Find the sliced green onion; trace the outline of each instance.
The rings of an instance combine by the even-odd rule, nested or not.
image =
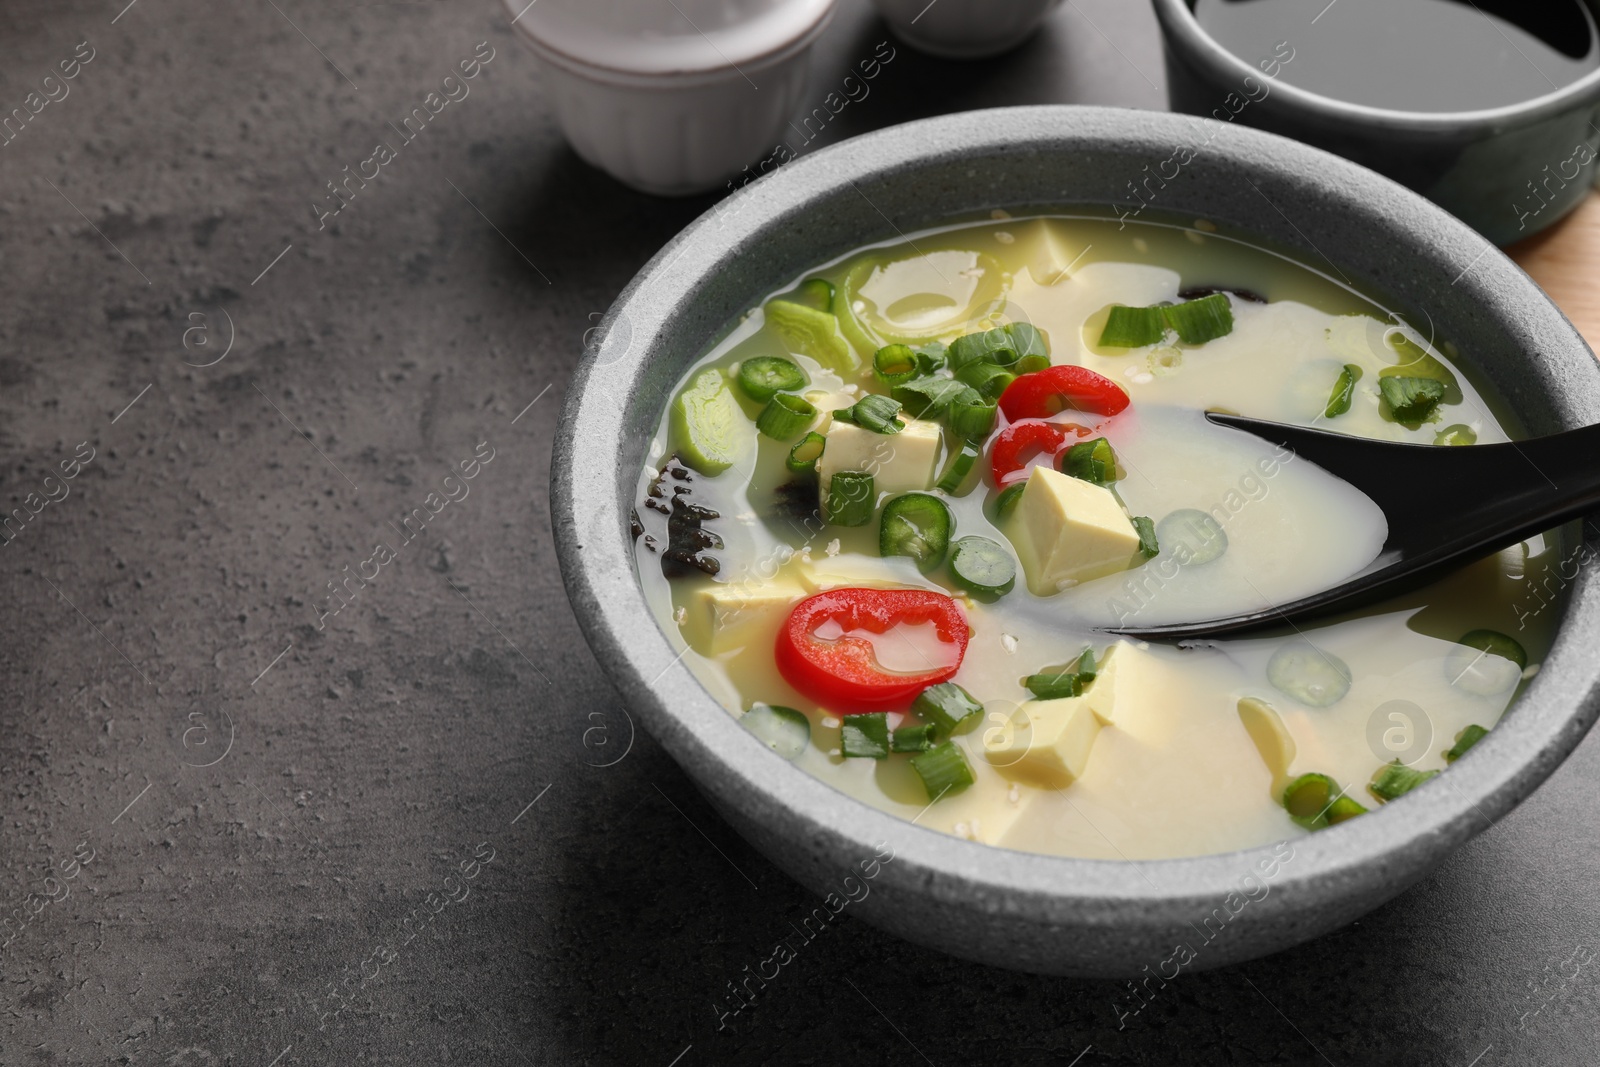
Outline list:
[[[1457,734],[1454,745],[1443,754],[1447,762],[1452,763],[1459,759],[1463,756],[1488,733],[1487,729],[1472,723]]]
[[[1231,333],[1234,321],[1229,299],[1224,293],[1214,293],[1204,297],[1169,306],[1138,307],[1112,306],[1099,342],[1102,347],[1133,348],[1144,347],[1163,340],[1168,329],[1175,331],[1183,343],[1199,345]]]
[[[1462,424],[1452,424],[1437,433],[1433,444],[1443,446],[1463,446],[1477,444],[1478,434],[1469,426]]]
[[[1340,795],[1328,806],[1326,817],[1327,825],[1336,825],[1362,814],[1368,813],[1368,809],[1358,801],[1348,795]]]
[[[891,738],[891,751],[899,753],[928,751],[935,743],[934,727],[924,724],[915,725],[903,725],[893,731]]]
[[[1006,367],[1016,362],[1019,356],[1011,334],[1003,326],[962,336],[951,342],[947,354],[950,367],[957,371],[973,362],[987,362]]]
[[[1052,365],[1049,356],[1030,354],[1020,358],[1012,369],[1018,376],[1039,371],[1047,368]]]
[[[1016,507],[1027,484],[1026,480],[1011,485],[1000,492],[995,500],[994,508],[997,521],[1005,519]]]
[[[1353,364],[1346,364],[1337,379],[1325,408],[1324,416],[1331,419],[1349,411],[1352,403],[1355,385],[1363,373],[1362,368]]]
[[[780,441],[790,440],[810,426],[818,413],[816,407],[798,394],[780,392],[772,397],[757,419],[757,429],[767,436]]]
[[[965,724],[983,712],[983,706],[961,687],[953,683],[947,682],[926,688],[913,702],[912,711],[924,722],[930,725],[937,737],[949,737]]]
[[[796,302],[823,312],[832,312],[835,293],[834,285],[822,278],[814,277],[803,282],[796,292],[795,297]]]
[[[1281,691],[1306,705],[1316,708],[1328,707],[1342,699],[1349,690],[1352,679],[1350,668],[1338,657],[1315,646],[1307,640],[1301,639],[1287,642],[1275,652],[1267,664],[1266,675],[1269,682]]]
[[[1111,308],[1099,341],[1100,347],[1137,348],[1154,344],[1164,339],[1167,326],[1160,307],[1129,307],[1117,305]]]
[[[911,417],[922,419],[937,419],[955,398],[971,387],[947,377],[935,377],[920,378],[894,387],[892,393],[894,398],[902,403]]]
[[[1016,377],[1010,370],[986,361],[965,364],[955,375],[956,379],[973,388],[983,397],[989,399],[997,399]]]
[[[930,375],[945,368],[948,362],[947,346],[940,342],[930,342],[916,350],[919,371],[921,375]]]
[[[840,332],[838,321],[832,314],[791,300],[773,299],[764,306],[765,319],[790,350],[809,355],[823,365],[841,374],[853,374],[858,368],[860,362],[850,344]]]
[[[1166,324],[1176,331],[1183,343],[1194,345],[1203,344],[1231,333],[1235,323],[1228,295],[1217,293],[1205,297],[1164,308],[1162,312]]]
[[[913,559],[921,569],[928,570],[942,561],[947,551],[954,520],[949,508],[940,498],[926,493],[907,493],[891,499],[884,507],[880,527],[880,554],[885,557],[904,556]]]
[[[1074,663],[1065,667],[1028,676],[1022,682],[1036,698],[1042,700],[1053,700],[1081,695],[1095,679],[1098,671],[1092,649],[1086,648]]]
[[[1061,471],[1067,475],[1099,485],[1107,485],[1117,480],[1116,458],[1107,438],[1101,437],[1075,444],[1063,454],[1060,464]]]
[[[1284,807],[1295,822],[1308,829],[1314,829],[1326,825],[1328,813],[1340,791],[1336,782],[1328,776],[1317,773],[1308,773],[1300,776],[1286,786],[1282,798]]]
[[[722,372],[709,366],[698,372],[673,401],[671,415],[671,435],[674,448],[687,466],[702,474],[714,476],[729,468],[742,450],[741,445],[748,434],[748,423]]]
[[[1369,791],[1381,801],[1388,802],[1404,795],[1438,775],[1439,770],[1418,771],[1408,767],[1397,759],[1380,768],[1374,774],[1368,786]]]
[[[808,433],[792,447],[786,461],[787,470],[797,473],[815,472],[817,463],[824,451],[827,439],[823,434],[814,431]]]
[[[923,783],[930,801],[936,800],[945,795],[961,791],[974,783],[977,779],[962,750],[951,741],[946,741],[921,754],[910,759],[911,766]]]
[[[980,441],[987,438],[995,424],[997,404],[993,399],[984,399],[969,388],[966,394],[961,394],[952,400],[947,410],[948,422],[953,434],[970,441]]]
[[[886,759],[890,751],[890,739],[886,712],[864,714],[851,714],[843,717],[841,728],[841,752],[845,758],[857,758]]]
[[[951,575],[958,586],[976,595],[991,597],[1005,594],[1013,588],[1016,575],[1016,562],[1005,548],[991,539],[977,536],[959,538],[955,543],[950,565]]]
[[[918,355],[908,346],[903,344],[892,344],[877,350],[874,356],[874,371],[877,378],[885,384],[891,387],[910,381],[919,375]]]
[[[1193,566],[1206,564],[1220,557],[1227,550],[1228,538],[1220,525],[1209,513],[1195,509],[1181,509],[1166,516],[1157,526],[1156,532],[1159,543],[1169,546],[1169,550],[1182,566]]]
[[[858,471],[839,471],[832,476],[829,483],[826,506],[826,521],[833,525],[852,527],[867,525],[871,520],[875,509],[876,499],[873,476],[870,472]]]
[[[781,392],[790,392],[803,388],[809,381],[800,367],[791,361],[780,357],[758,356],[741,361],[736,381],[743,392],[754,401],[765,403]]]
[[[755,703],[740,719],[741,724],[769,748],[787,760],[795,760],[810,745],[810,721],[804,714],[790,707]]]
[[[1008,324],[1005,329],[1012,339],[1012,347],[1020,360],[1033,359],[1044,359],[1047,366],[1049,359],[1049,351],[1047,339],[1044,333],[1029,323],[1019,322]]]
[[[1139,551],[1145,559],[1155,558],[1160,552],[1159,541],[1156,534],[1154,523],[1148,516],[1133,516],[1131,521],[1140,541]]]
[[[1419,424],[1431,415],[1445,395],[1446,387],[1444,383],[1431,378],[1391,376],[1385,377],[1380,376],[1379,384],[1381,395],[1395,421],[1405,424]]]
[[[936,484],[937,488],[953,496],[965,482],[981,452],[980,446],[970,439],[962,442],[961,448],[953,457],[949,465]]]
[[[1497,695],[1513,688],[1521,678],[1528,662],[1526,652],[1520,644],[1503,633],[1487,629],[1473,630],[1462,636],[1446,658],[1444,667],[1445,677],[1453,685],[1467,692],[1486,697]]]

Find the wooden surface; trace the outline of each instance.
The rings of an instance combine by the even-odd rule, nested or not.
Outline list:
[[[1596,191],[1569,216],[1545,232],[1510,247],[1507,251],[1549,294],[1579,329],[1592,348],[1600,351],[1600,270],[1600,191]]]

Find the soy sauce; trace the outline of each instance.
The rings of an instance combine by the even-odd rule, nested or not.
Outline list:
[[[1192,0],[1196,18],[1207,33],[1234,54],[1255,66],[1260,59],[1273,57],[1280,41],[1293,48],[1293,59],[1282,65],[1278,78],[1303,89],[1346,102],[1397,110],[1436,112],[1470,111],[1512,105],[1556,91],[1600,67],[1600,47],[1594,14],[1582,0],[1332,0]]]

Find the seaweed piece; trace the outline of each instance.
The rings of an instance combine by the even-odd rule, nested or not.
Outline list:
[[[1240,288],[1197,286],[1182,290],[1177,294],[1180,301],[1188,301],[1201,299],[1219,293],[1228,293],[1244,301],[1260,304],[1268,303],[1267,299],[1251,290]]]

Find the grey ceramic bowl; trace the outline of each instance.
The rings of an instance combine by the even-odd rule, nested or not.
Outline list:
[[[626,701],[725,818],[771,861],[820,895],[839,892],[851,872],[868,893],[849,913],[908,939],[981,962],[1045,973],[1122,977],[1210,967],[1263,955],[1333,930],[1399,893],[1531,792],[1577,744],[1600,709],[1600,594],[1588,569],[1576,575],[1557,646],[1518,703],[1485,740],[1441,778],[1370,815],[1292,842],[1288,859],[1268,848],[1195,858],[1134,863],[1068,859],[991,848],[916,827],[850,799],[772,754],[706,693],[651,617],[636,576],[628,518],[647,447],[675,384],[690,362],[756,300],[814,265],[865,243],[994,206],[1115,203],[1146,164],[1213,132],[1202,120],[1160,113],[1065,107],[971,111],[862,136],[792,163],[724,200],[661,251],[618,298],[570,388],[553,460],[553,519],[566,589],[592,649]],[[1167,187],[1163,207],[1321,258],[1415,313],[1424,309],[1534,434],[1600,421],[1600,368],[1575,330],[1523,272],[1459,221],[1395,183],[1320,151],[1258,131],[1229,127]],[[894,859],[870,868],[881,842]],[[877,876],[861,883],[863,861]]]
[[[1565,216],[1586,198],[1596,178],[1595,122],[1600,110],[1600,69],[1545,95],[1512,106],[1468,112],[1432,113],[1391,110],[1352,104],[1301,89],[1282,76],[1269,78],[1263,71],[1292,74],[1292,64],[1282,68],[1269,57],[1238,58],[1205,33],[1193,15],[1192,0],[1153,0],[1163,36],[1169,100],[1173,110],[1258,127],[1330,150],[1391,177],[1437,202],[1501,246],[1535,234]],[[1600,0],[1583,1],[1600,21]]]

